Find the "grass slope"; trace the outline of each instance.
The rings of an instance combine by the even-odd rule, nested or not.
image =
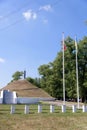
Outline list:
[[[1,89],[4,90],[16,91],[18,96],[23,97],[52,97],[50,95],[43,90],[33,85],[26,80],[20,80],[12,82],[3,88]]]
[[[82,110],[78,110],[76,113],[72,113],[71,110],[72,109],[68,109],[66,113],[62,113],[60,107],[56,106],[56,108],[55,112],[50,114],[49,111],[49,106],[44,106],[43,109],[42,113],[37,114],[37,105],[31,105],[30,108],[30,113],[25,115],[24,112],[24,105],[16,105],[16,113],[14,114],[10,114],[10,105],[0,105],[0,130],[87,130],[87,113],[82,113]]]

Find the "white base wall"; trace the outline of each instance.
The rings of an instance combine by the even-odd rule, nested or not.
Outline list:
[[[0,104],[3,104],[3,98],[0,98]]]
[[[18,97],[16,96],[16,92],[14,92],[16,91],[12,92],[8,90],[3,90],[1,91],[0,104],[34,104],[38,103],[42,101],[52,101],[56,99],[52,98],[45,98],[41,97],[43,98],[37,97]]]
[[[36,104],[42,101],[51,101],[55,99],[53,98],[46,98],[34,97],[18,97],[17,99],[17,103],[20,104]]]

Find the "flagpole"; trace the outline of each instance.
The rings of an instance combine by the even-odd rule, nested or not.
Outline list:
[[[65,73],[64,62],[65,62],[64,59],[64,32],[63,32],[62,36],[63,40],[62,38],[63,42],[63,105],[65,105]]]
[[[76,35],[75,37],[75,41],[76,53],[76,77],[77,89],[77,102],[78,106],[77,106],[79,110],[79,90],[78,77],[78,62],[77,55],[78,51],[77,53],[77,48]]]

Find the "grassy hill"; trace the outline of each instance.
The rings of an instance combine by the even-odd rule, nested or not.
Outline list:
[[[6,86],[0,90],[5,90],[16,91],[18,96],[21,97],[52,97],[50,95],[43,90],[35,86],[26,80],[17,80],[19,81],[14,81],[10,83]]]

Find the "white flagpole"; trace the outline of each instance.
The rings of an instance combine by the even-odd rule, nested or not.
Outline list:
[[[64,60],[64,33],[62,34],[63,36],[62,35],[63,40],[62,38],[63,42],[63,44],[62,42],[63,46],[63,105],[65,105],[65,73]]]
[[[75,41],[76,53],[76,76],[77,88],[77,98],[78,108],[79,110],[79,90],[78,77],[78,66],[77,53],[78,53],[77,48],[76,35],[75,37]]]

